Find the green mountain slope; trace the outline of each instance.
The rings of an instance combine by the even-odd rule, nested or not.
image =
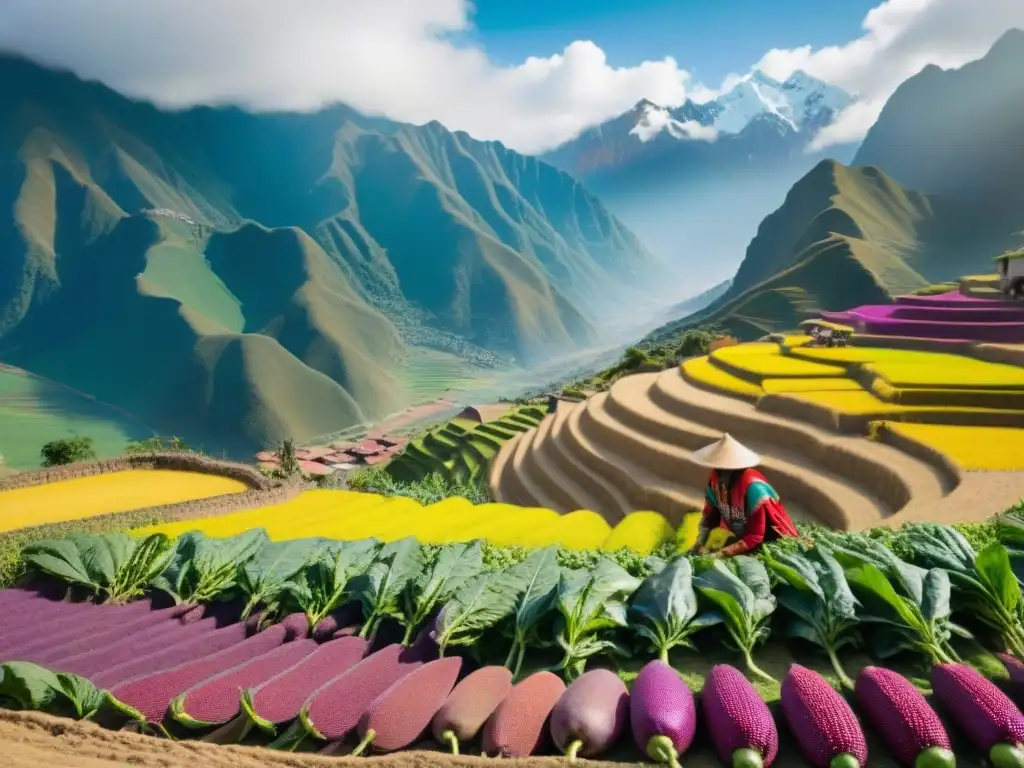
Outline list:
[[[302,441],[396,411],[413,397],[400,374],[419,349],[430,347],[486,364],[497,356],[536,361],[594,340],[603,308],[609,300],[648,295],[666,283],[666,273],[630,233],[572,178],[534,159],[432,124],[416,127],[361,116],[342,106],[309,115],[252,115],[236,109],[201,109],[171,113],[19,59],[0,56],[0,212],[0,283],[0,359],[124,409],[156,430],[238,452],[288,435]]]
[[[1009,30],[984,57],[957,70],[942,70],[932,64],[903,83],[893,94],[858,151],[853,163],[878,165],[903,185],[981,204],[989,216],[1001,216],[1005,226],[1019,228],[1024,222],[1024,85],[1024,30]]]
[[[862,304],[889,302],[892,296],[985,267],[1001,237],[979,225],[980,220],[970,208],[903,188],[875,167],[850,168],[833,161],[823,161],[792,188],[781,207],[763,220],[728,291],[702,311],[658,328],[648,339],[659,342],[692,325],[716,324],[742,340],[795,328],[800,321],[823,310],[841,310]]]

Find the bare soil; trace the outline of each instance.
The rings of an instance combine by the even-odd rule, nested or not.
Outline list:
[[[371,764],[375,768],[420,768],[494,765],[494,761],[479,757],[465,756],[456,757],[437,752],[408,751],[389,756],[365,757],[335,757],[278,752],[262,748],[214,745],[195,741],[171,741],[130,732],[105,730],[96,724],[63,719],[37,713],[0,710],[0,767],[9,768],[121,768],[128,766],[168,768],[321,768]],[[501,768],[564,768],[566,760],[555,758],[533,758],[521,760],[501,760]],[[586,766],[623,766],[628,764],[591,761],[579,761]]]

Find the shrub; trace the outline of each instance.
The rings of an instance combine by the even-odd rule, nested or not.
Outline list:
[[[180,438],[176,436],[169,437],[154,436],[140,441],[135,441],[128,444],[125,449],[125,454],[135,454],[159,452],[168,452],[179,451],[186,452],[192,449]]]
[[[60,466],[96,458],[91,437],[78,436],[73,438],[57,440],[46,443],[40,451],[43,467],[49,467]]]
[[[561,394],[567,397],[583,399],[586,397],[585,393],[582,388],[574,387],[566,387],[562,389]]]
[[[373,467],[353,471],[346,477],[348,489],[394,497],[405,497],[413,499],[424,505],[433,504],[448,498],[457,497],[465,498],[475,504],[485,503],[491,500],[486,490],[472,483],[449,480],[439,473],[431,473],[421,480],[413,482],[396,481],[382,467]]]

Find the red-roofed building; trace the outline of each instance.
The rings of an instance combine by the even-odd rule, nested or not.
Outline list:
[[[385,446],[373,441],[368,440],[349,450],[348,452],[355,455],[369,456],[381,453],[385,450]]]
[[[392,457],[388,454],[378,454],[366,456],[364,460],[366,465],[372,466],[382,464],[388,462]]]
[[[316,475],[324,475],[333,474],[334,470],[324,464],[317,462],[305,460],[298,460],[297,462],[302,471],[307,474]]]

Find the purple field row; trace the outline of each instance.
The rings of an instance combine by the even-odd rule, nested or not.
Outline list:
[[[1013,302],[966,296],[956,291],[945,293],[925,296],[911,295],[898,296],[894,298],[895,304],[904,305],[940,307],[988,307],[1013,306]]]

